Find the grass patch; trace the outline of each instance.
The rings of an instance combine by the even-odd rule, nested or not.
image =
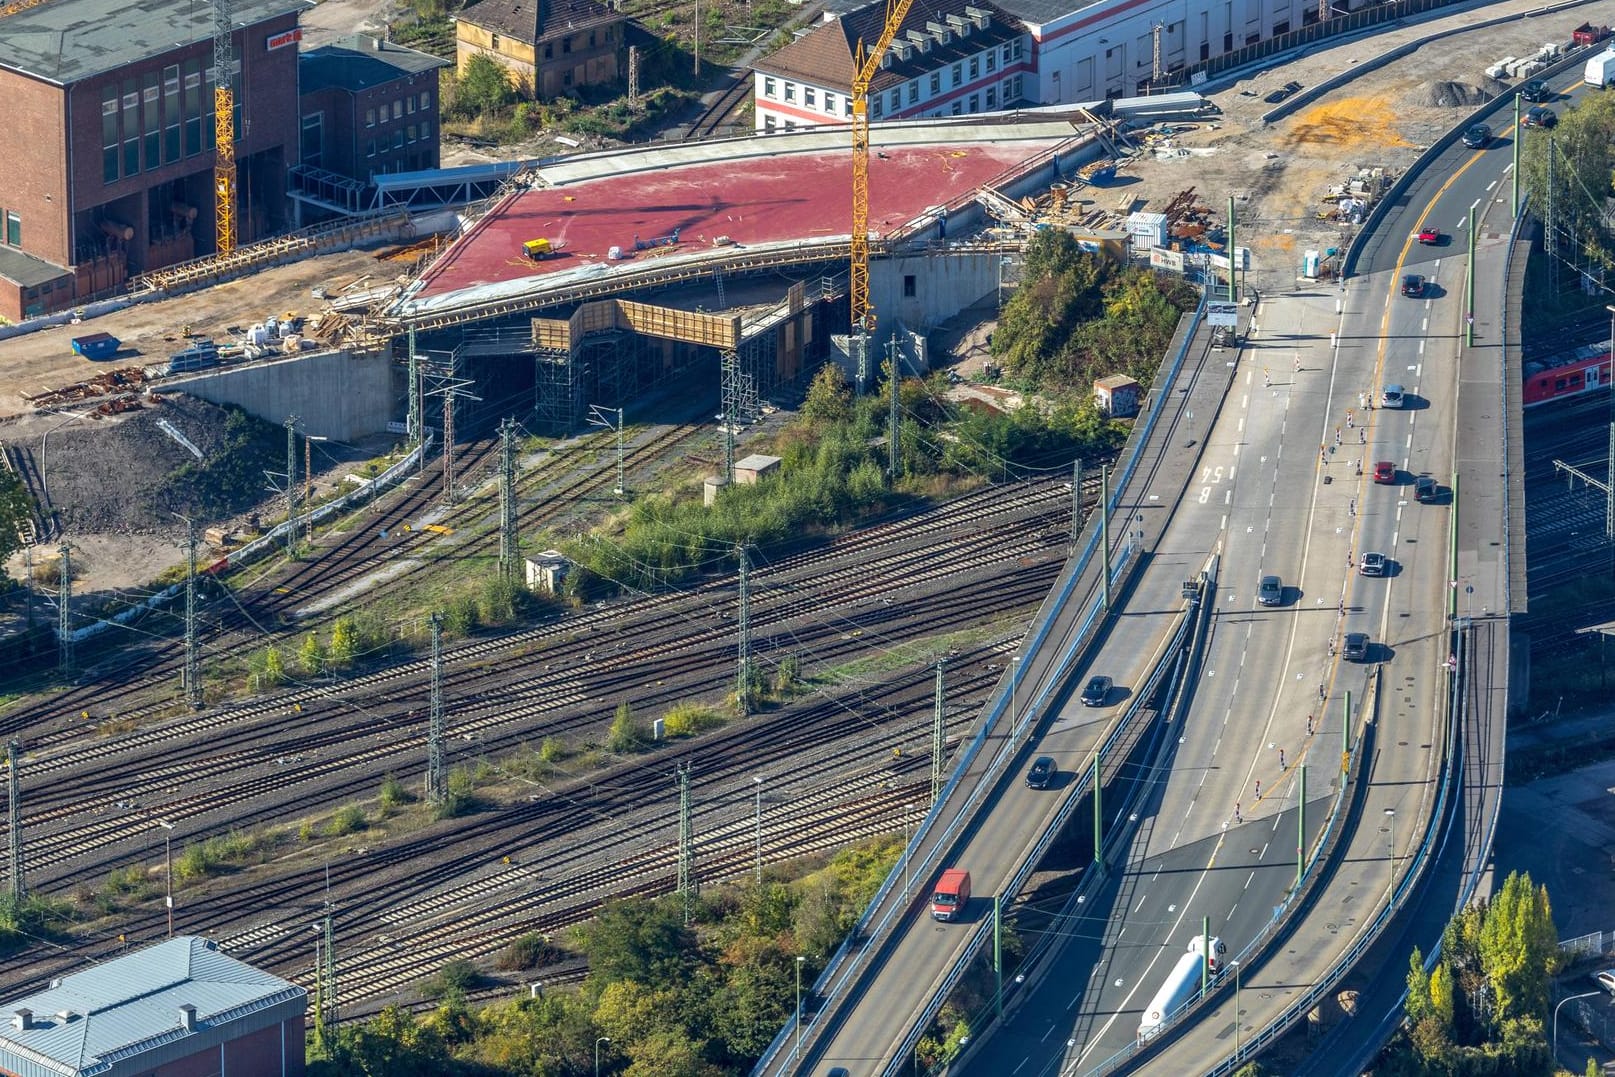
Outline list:
[[[263,831],[234,831],[189,844],[173,859],[173,870],[176,884],[199,880],[234,870],[249,863],[263,862],[282,842],[285,836],[277,828]]]
[[[817,671],[804,679],[815,688],[833,687],[848,683],[876,679],[878,675],[922,664],[934,663],[938,657],[960,650],[972,648],[1007,635],[1024,631],[1026,625],[1024,617],[1006,616],[991,622],[950,633],[892,644],[871,655]]]

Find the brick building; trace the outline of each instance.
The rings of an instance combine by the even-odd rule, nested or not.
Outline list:
[[[456,15],[457,72],[463,76],[468,60],[475,55],[488,55],[506,67],[519,92],[540,99],[553,99],[586,85],[610,84],[621,77],[621,59],[625,46],[626,16],[598,0],[482,0]]]
[[[0,315],[13,319],[58,310],[120,286],[127,276],[214,251],[212,6],[185,0],[47,0],[6,17],[0,30],[0,98],[7,102],[8,122],[0,127],[0,160],[5,163],[0,199]],[[238,174],[238,242],[247,242],[287,226],[286,172],[297,155],[297,21],[308,0],[233,0]]]
[[[218,1077],[301,1077],[305,1070],[305,1027],[306,990],[220,953],[210,940],[182,935],[57,979],[48,990],[0,1004],[0,1075],[12,1077],[190,1077],[209,1073]]]
[[[368,35],[354,35],[303,53],[299,60],[301,116],[300,163],[292,169],[292,197],[312,208],[351,212],[366,208],[373,176],[438,168],[440,161],[440,111],[438,70],[450,65],[446,60]]]
[[[868,107],[871,120],[932,116],[956,116],[1003,110],[1023,101],[1026,74],[1032,71],[1030,35],[1019,21],[985,0],[923,0],[914,4],[871,81]],[[855,45],[861,40],[867,45],[880,39],[885,5],[871,4],[844,14],[830,14],[808,33],[754,64],[755,125],[758,132],[850,122]]]

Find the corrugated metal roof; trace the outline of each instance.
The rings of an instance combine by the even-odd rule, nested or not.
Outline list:
[[[533,44],[595,27],[624,21],[625,16],[597,0],[482,0],[455,15],[456,19]]]
[[[0,1067],[18,1070],[13,1058],[65,1075],[91,1075],[104,1072],[117,1062],[203,1032],[212,1026],[306,996],[305,989],[219,953],[206,938],[180,936],[59,979],[51,989],[0,1005]],[[181,1006],[195,1007],[195,1029],[184,1028]],[[32,1015],[30,1029],[18,1028],[17,1014],[26,1008]]]
[[[0,67],[8,67],[64,86],[78,81],[212,38],[212,5],[185,0],[47,0],[43,3],[6,17],[0,37]],[[232,17],[236,26],[252,25],[278,16],[314,7],[311,0],[232,0]]]
[[[300,93],[305,94],[333,86],[352,91],[367,89],[396,79],[450,65],[451,61],[368,35],[354,34],[301,54],[299,58]]]

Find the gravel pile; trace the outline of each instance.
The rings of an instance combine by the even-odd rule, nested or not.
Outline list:
[[[63,425],[62,415],[41,417],[50,432],[42,452],[38,436],[21,443],[42,467],[51,505],[64,532],[177,533],[181,527],[172,514],[216,506],[213,498],[199,498],[196,483],[173,478],[182,469],[223,463],[232,440],[227,428],[230,413],[217,405],[183,396],[169,396],[142,409],[115,418],[77,420]],[[158,421],[164,420],[204,453],[203,462],[161,428]],[[264,481],[260,472],[255,493],[263,497]],[[199,528],[216,521],[198,516]]]
[[[1413,95],[1413,102],[1419,105],[1443,108],[1475,108],[1493,99],[1503,87],[1496,80],[1486,79],[1488,85],[1478,86],[1463,82],[1449,81],[1434,81],[1423,84]]]

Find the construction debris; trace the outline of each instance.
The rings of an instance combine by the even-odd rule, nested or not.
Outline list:
[[[138,367],[121,367],[101,373],[90,379],[57,388],[47,388],[35,393],[18,392],[22,398],[37,409],[45,410],[68,404],[90,401],[104,397],[113,397],[139,391],[148,381],[145,371]]]

